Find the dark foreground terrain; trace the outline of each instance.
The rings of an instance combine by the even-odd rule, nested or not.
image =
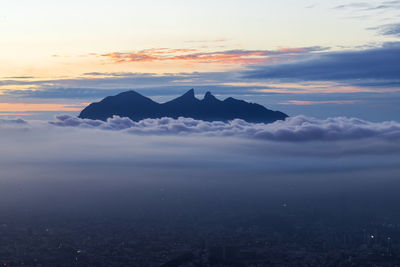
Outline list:
[[[364,174],[354,174],[357,179],[367,177],[351,185],[344,185],[343,181],[330,182],[317,175],[300,181],[291,178],[253,177],[255,183],[244,183],[250,178],[245,177],[229,182],[225,176],[194,177],[188,174],[174,182],[150,179],[146,182],[135,180],[121,180],[118,186],[105,181],[97,181],[98,185],[88,189],[83,182],[64,182],[60,185],[48,181],[40,184],[52,189],[44,191],[31,185],[5,185],[17,192],[26,194],[28,199],[33,194],[28,192],[34,190],[43,194],[30,201],[7,200],[2,206],[3,212],[0,221],[0,260],[4,266],[252,266],[400,266],[400,226],[397,187],[398,183],[389,178],[381,179],[382,186],[377,186]],[[318,193],[307,188],[312,182],[317,189]],[[3,193],[3,198],[8,198],[8,193]],[[192,182],[181,182],[190,178]]]
[[[163,225],[156,225],[149,222],[137,222],[100,218],[92,222],[72,218],[56,221],[4,224],[0,225],[0,257],[4,266],[397,266],[400,261],[400,224],[374,222],[336,225],[318,220],[312,221],[302,220],[289,212],[270,218],[258,218],[251,222],[232,223],[228,221],[224,224],[210,222],[204,225],[200,223],[187,224],[180,222],[170,222]],[[230,215],[230,220],[235,220],[234,215]]]

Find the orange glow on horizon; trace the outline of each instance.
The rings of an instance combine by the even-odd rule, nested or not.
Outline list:
[[[0,116],[31,116],[35,114],[32,113],[0,113]]]
[[[22,112],[43,111],[79,111],[83,108],[80,106],[70,105],[66,104],[48,103],[0,103],[0,113],[11,112]],[[14,114],[8,114],[11,115],[16,115]]]

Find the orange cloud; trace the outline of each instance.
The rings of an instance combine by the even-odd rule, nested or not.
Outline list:
[[[229,64],[233,63],[248,64],[258,64],[263,63],[269,60],[280,60],[275,55],[280,55],[302,53],[313,51],[313,49],[307,48],[282,48],[275,50],[232,50],[208,52],[194,49],[181,49],[159,48],[153,48],[144,50],[129,52],[115,52],[98,55],[96,55],[107,59],[114,63],[144,62],[165,61],[186,61],[202,63],[216,63]]]
[[[0,112],[4,114],[6,112],[21,112],[42,111],[79,111],[83,108],[80,106],[76,106],[64,104],[48,103],[0,103]],[[14,114],[8,114],[11,115],[16,115]]]
[[[354,104],[361,101],[353,100],[342,100],[324,101],[307,101],[295,100],[291,100],[289,101],[280,103],[278,104],[287,105],[308,105],[327,104]]]
[[[0,113],[0,116],[31,116],[35,114],[29,113]]]

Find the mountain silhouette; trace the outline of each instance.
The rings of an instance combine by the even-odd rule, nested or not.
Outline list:
[[[165,103],[158,103],[134,91],[129,91],[121,93],[115,96],[108,96],[99,102],[91,104],[81,111],[79,118],[95,119],[104,121],[116,114],[121,117],[128,117],[133,120],[137,121],[148,118],[153,118],[170,117],[174,118],[183,117],[189,117],[195,119],[209,121],[226,121],[238,118],[250,122],[256,122],[269,123],[278,120],[283,120],[288,116],[282,112],[270,110],[261,105],[240,100],[229,97],[222,101],[218,99],[208,91],[202,100],[196,99],[193,88],[181,96]]]

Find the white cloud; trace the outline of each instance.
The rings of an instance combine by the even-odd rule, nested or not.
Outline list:
[[[17,130],[22,131],[29,129],[30,125],[25,121],[21,119],[0,119],[0,134],[2,133],[11,131],[12,132]]]
[[[13,209],[11,203],[15,203],[15,209],[21,211],[21,204],[30,207],[39,200],[38,207],[49,205],[58,210],[59,206],[52,203],[57,200],[64,205],[87,204],[87,210],[91,211],[93,203],[104,203],[119,198],[122,192],[131,198],[151,190],[157,196],[163,186],[172,188],[178,197],[185,190],[198,189],[223,195],[230,191],[236,197],[238,192],[259,190],[263,197],[279,192],[312,192],[318,188],[329,191],[336,186],[347,189],[348,181],[358,181],[357,186],[352,187],[351,192],[369,181],[374,187],[379,181],[400,177],[400,159],[399,124],[395,122],[372,123],[356,119],[336,118],[321,120],[301,116],[270,124],[253,124],[238,120],[230,122],[207,122],[181,118],[176,120],[168,118],[135,122],[125,118],[114,117],[106,122],[80,119],[68,116],[60,116],[50,123],[41,121],[0,120],[0,199],[6,209]],[[292,191],[288,191],[287,183],[288,179],[296,185]],[[137,201],[141,205],[146,201]],[[116,207],[123,206],[120,202]]]
[[[3,126],[18,125],[26,125],[27,123],[27,122],[21,119],[0,119],[0,126],[5,127]]]
[[[262,140],[295,142],[322,141],[357,140],[365,138],[376,138],[384,140],[400,140],[400,123],[392,121],[375,123],[353,118],[339,117],[322,120],[303,116],[290,117],[283,121],[268,124],[256,123],[251,123],[238,119],[227,122],[222,122],[218,121],[210,122],[181,117],[177,119],[168,118],[152,119],[145,119],[138,122],[134,122],[128,118],[123,118],[116,116],[107,120],[106,122],[96,120],[82,119],[67,115],[56,116],[56,120],[49,123],[58,126],[67,126],[85,128],[92,128],[106,130],[117,130],[135,134],[168,135],[177,135],[228,136]]]
[[[0,167],[23,166],[28,163],[38,165],[65,164],[98,166],[127,164],[132,167],[180,169],[217,168],[221,170],[244,169],[276,171],[311,170],[318,168],[330,169],[354,168],[358,169],[387,166],[395,166],[399,165],[400,143],[400,125],[396,122],[386,122],[374,123],[352,118],[332,118],[324,120],[299,116],[269,124],[260,124],[248,123],[242,120],[235,120],[228,122],[207,122],[185,118],[173,119],[169,118],[155,119],[148,119],[136,122],[126,118],[115,117],[105,122],[78,118],[61,114],[52,122],[13,120],[0,120],[0,127]]]

